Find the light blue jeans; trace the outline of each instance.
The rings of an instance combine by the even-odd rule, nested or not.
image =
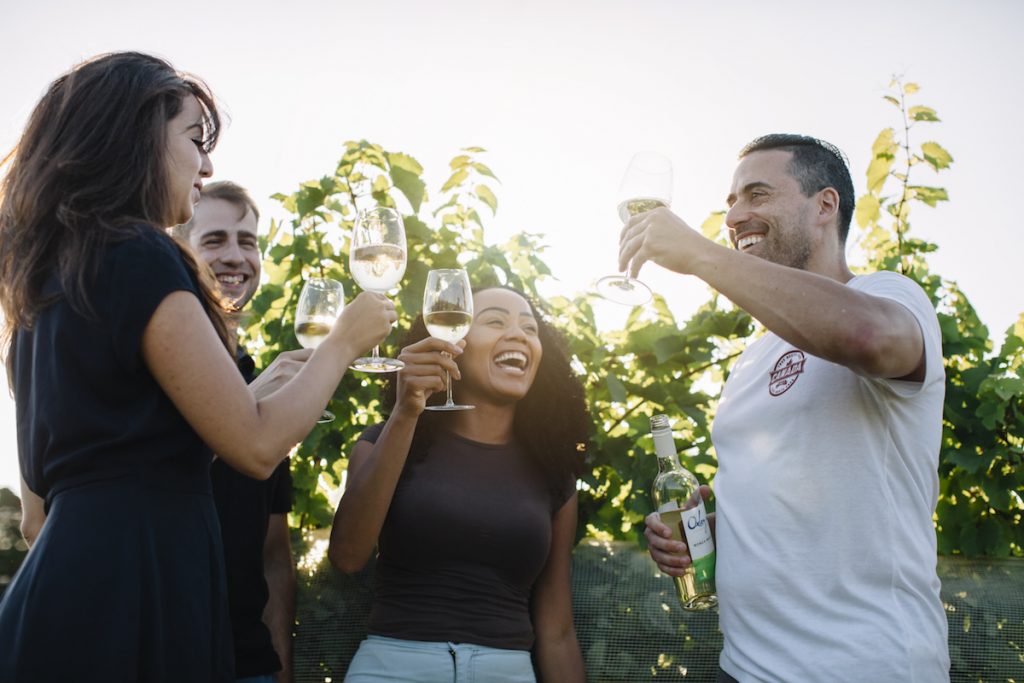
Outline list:
[[[529,651],[511,650],[459,643],[410,641],[370,635],[361,644],[350,665],[344,683],[536,683]]]

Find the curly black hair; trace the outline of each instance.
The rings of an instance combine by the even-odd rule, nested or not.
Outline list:
[[[583,385],[571,366],[567,343],[563,334],[550,323],[550,314],[519,289],[507,286],[474,287],[473,294],[490,289],[503,289],[513,292],[526,300],[538,324],[538,337],[544,351],[534,381],[527,393],[517,404],[513,424],[514,437],[541,472],[553,492],[564,491],[567,478],[577,479],[581,470],[584,451],[590,437],[591,426]],[[429,443],[443,416],[426,410],[420,417],[414,439],[418,444]],[[430,336],[420,314],[400,344],[402,348]],[[384,392],[385,411],[390,413],[397,401],[397,381],[389,379]],[[443,403],[444,393],[437,393],[430,398],[429,404]]]

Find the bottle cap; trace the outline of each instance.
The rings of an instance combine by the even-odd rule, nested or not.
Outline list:
[[[652,431],[660,429],[670,429],[669,416],[662,414],[652,416],[650,422]]]

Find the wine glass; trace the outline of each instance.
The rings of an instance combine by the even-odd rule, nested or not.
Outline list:
[[[350,268],[353,279],[365,290],[383,294],[396,286],[405,273],[407,261],[406,236],[402,219],[397,210],[386,207],[378,207],[360,212],[355,222],[350,249]],[[375,345],[370,356],[357,358],[351,366],[355,370],[378,373],[393,372],[405,366],[400,360],[380,356],[379,345]]]
[[[426,327],[432,337],[453,343],[463,338],[471,327],[473,319],[473,296],[467,272],[463,269],[437,269],[428,272],[424,295],[423,309],[422,313]],[[473,409],[472,405],[455,404],[452,397],[452,387],[450,373],[446,370],[446,402],[442,405],[425,406],[425,410],[440,411],[451,411]]]
[[[344,308],[344,290],[341,282],[326,278],[309,278],[304,285],[299,298],[295,321],[295,335],[301,346],[311,349],[316,349],[329,333]],[[324,409],[317,423],[329,423],[335,419],[334,414]]]
[[[667,207],[671,204],[673,173],[672,164],[669,158],[657,152],[642,151],[635,154],[628,165],[618,192],[618,214],[624,224],[632,217],[659,207]],[[633,306],[645,304],[652,296],[651,290],[643,282],[624,274],[604,276],[596,282],[596,290],[604,298],[617,303]]]

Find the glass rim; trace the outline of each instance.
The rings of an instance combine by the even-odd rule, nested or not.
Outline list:
[[[372,213],[393,213],[400,221],[402,218],[401,213],[397,208],[379,205],[378,206],[362,209],[357,212],[357,219]]]
[[[307,286],[311,284],[315,286],[320,286],[325,288],[329,286],[332,287],[335,285],[339,288],[343,290],[344,286],[342,282],[334,278],[314,276],[305,278],[303,283],[303,287]]]

